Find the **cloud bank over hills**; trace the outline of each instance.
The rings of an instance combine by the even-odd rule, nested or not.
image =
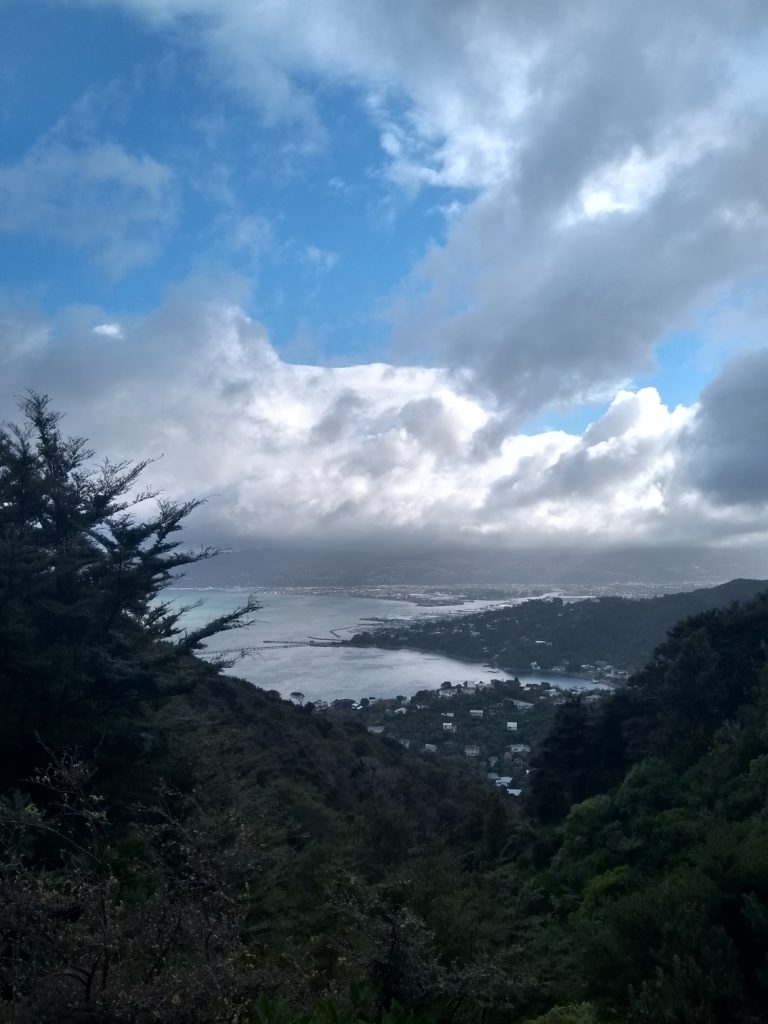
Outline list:
[[[96,440],[101,454],[163,456],[148,471],[148,481],[178,496],[210,495],[201,523],[218,537],[390,543],[393,536],[429,544],[485,542],[502,546],[742,543],[753,542],[764,533],[768,457],[756,438],[763,435],[768,359],[763,352],[736,356],[694,407],[667,408],[654,387],[619,391],[603,414],[579,434],[558,430],[506,434],[493,449],[475,443],[495,414],[459,376],[442,369],[374,364],[327,368],[282,361],[263,330],[234,303],[202,298],[180,289],[154,314],[118,324],[106,322],[100,310],[74,309],[55,323],[16,310],[12,322],[14,345],[0,361],[7,394],[20,393],[29,379],[52,394],[67,413],[67,428]],[[2,414],[12,418],[13,410],[7,399]]]
[[[768,264],[768,75],[763,61],[768,35],[763,0],[648,1],[422,0],[253,3],[249,0],[6,0],[1,12],[29,49],[0,44],[0,69],[10,96],[0,108],[9,143],[0,165],[0,258],[8,265],[8,291],[0,297],[2,414],[13,416],[13,396],[28,386],[47,391],[100,452],[139,457],[164,453],[149,476],[173,495],[212,497],[199,521],[217,537],[324,543],[480,544],[504,547],[761,545],[768,538],[768,457],[764,454],[767,372],[765,283]],[[44,60],[36,52],[58,32],[58,50]],[[109,59],[83,41],[98,32]]]

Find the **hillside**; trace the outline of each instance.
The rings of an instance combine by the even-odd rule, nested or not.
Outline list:
[[[295,706],[235,678],[196,656],[207,637],[241,622],[239,613],[189,634],[159,597],[174,568],[193,559],[172,538],[190,507],[163,501],[155,514],[134,518],[126,493],[136,469],[111,466],[85,474],[83,444],[64,437],[43,399],[26,403],[27,430],[0,433],[0,739],[0,1021],[12,1024],[394,1024],[760,1024],[768,1004],[768,596],[691,616],[675,625],[644,668],[607,698],[589,703],[573,696],[560,704],[532,762],[524,804],[478,782],[458,764],[437,765],[395,742],[369,735],[359,721]]]
[[[0,430],[0,945],[0,1021],[27,1022],[191,1022],[264,1020],[264,999],[288,999],[291,1014],[331,996],[377,1020],[396,1002],[417,1008],[449,998],[458,1008],[482,997],[482,948],[466,950],[450,928],[432,930],[450,911],[433,900],[436,877],[463,902],[484,898],[472,880],[493,857],[512,817],[508,805],[463,773],[444,773],[396,743],[370,736],[361,724],[316,713],[220,673],[220,667],[195,656],[211,635],[249,620],[254,603],[190,633],[180,626],[180,611],[161,599],[177,568],[209,554],[184,552],[173,537],[194,505],[162,501],[139,517],[128,494],[143,467],[105,463],[98,471],[85,468],[90,454],[81,439],[64,437],[46,399],[33,396],[23,404],[27,422],[20,430]],[[433,903],[431,927],[421,910]]]
[[[550,822],[527,849],[537,867],[530,876],[549,893],[550,906],[574,945],[574,977],[565,990],[590,1002],[590,1021],[765,1022],[768,999],[765,953],[768,925],[768,679],[765,645],[768,628],[768,597],[762,595],[745,606],[707,612],[676,625],[645,668],[616,693],[591,709],[574,700],[562,706],[535,764],[529,810],[540,821]]]
[[[354,645],[388,647],[409,647],[477,662],[487,662],[510,673],[528,671],[534,662],[543,670],[559,669],[594,676],[598,662],[625,671],[635,671],[643,665],[671,627],[679,620],[699,612],[749,600],[768,587],[768,581],[739,579],[714,587],[640,600],[617,597],[608,597],[566,602],[559,598],[530,600],[512,607],[505,607],[442,619],[428,618],[403,626],[384,626],[356,634],[349,642]]]

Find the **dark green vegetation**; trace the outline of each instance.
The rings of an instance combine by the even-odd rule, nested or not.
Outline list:
[[[189,507],[166,504],[144,519],[124,503],[138,471],[109,465],[89,476],[85,448],[63,437],[44,400],[26,402],[27,431],[0,433],[0,670],[3,796],[0,805],[0,1021],[17,1023],[318,1022],[597,1024],[750,1024],[766,1020],[768,924],[768,599],[699,615],[676,626],[645,669],[615,694],[593,705],[572,698],[562,704],[535,761],[526,815],[511,813],[512,802],[391,742],[367,734],[362,724],[300,708],[221,673],[193,655],[213,629],[237,625],[237,617],[188,636],[171,610],[154,599],[171,572],[191,559],[172,540]]]
[[[605,597],[565,602],[560,598],[531,600],[514,607],[506,607],[443,619],[423,619],[407,626],[382,627],[357,634],[348,642],[354,645],[385,647],[408,647],[475,662],[488,662],[511,673],[529,671],[534,661],[541,670],[561,669],[576,673],[583,669],[589,676],[600,675],[598,661],[622,670],[635,671],[644,665],[670,628],[682,618],[738,601],[748,601],[768,587],[767,581],[741,579],[710,588],[640,600],[617,597]]]

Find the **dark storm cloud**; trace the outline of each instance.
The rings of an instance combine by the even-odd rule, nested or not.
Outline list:
[[[768,266],[768,178],[757,170],[768,162],[768,121],[755,119],[744,124],[740,144],[718,149],[677,172],[640,208],[587,218],[566,226],[530,216],[518,201],[514,185],[476,202],[451,232],[445,247],[431,253],[422,269],[433,289],[426,302],[408,308],[408,332],[413,324],[444,347],[452,363],[473,369],[479,383],[496,395],[500,406],[522,417],[551,402],[566,402],[593,395],[630,372],[651,369],[653,346],[667,333],[684,325],[693,313]],[[455,309],[460,295],[464,308]]]
[[[720,504],[750,503],[755,504],[768,502],[768,349],[742,354],[725,366],[717,378],[702,394],[699,407],[683,449],[686,460],[685,465],[690,481],[708,497]]]

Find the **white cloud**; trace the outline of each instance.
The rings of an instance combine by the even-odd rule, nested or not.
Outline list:
[[[577,5],[560,0],[543,5],[537,0],[521,0],[513,4],[455,0],[447,11],[443,1],[330,0],[310,7],[296,0],[255,6],[250,0],[83,0],[94,6],[118,6],[134,11],[159,29],[172,27],[193,46],[203,48],[221,76],[250,96],[270,118],[291,117],[313,110],[307,74],[326,77],[365,91],[369,113],[380,126],[382,148],[392,160],[395,175],[406,171],[436,183],[473,188],[497,185],[515,175],[557,137],[570,156],[555,173],[566,178],[625,160],[634,148],[652,145],[663,131],[674,149],[677,133],[690,134],[690,123],[728,98],[743,107],[765,88],[760,40],[766,32],[760,0],[737,0],[726,6],[712,0],[684,0],[672,7],[660,0],[638,5],[630,0],[589,0]]]
[[[736,290],[764,278],[768,267],[768,126],[764,53],[768,31],[763,0],[646,0],[521,0],[517,2],[336,0],[255,4],[250,0],[89,0],[92,7],[121,6],[204,54],[221,79],[248,95],[267,121],[292,120],[299,136],[321,136],[312,91],[319,82],[356,91],[380,137],[383,173],[407,190],[447,186],[445,236],[422,257],[393,311],[405,361],[423,363],[428,350],[444,369],[381,365],[329,368],[287,365],[235,304],[178,295],[150,317],[120,325],[125,336],[106,346],[97,329],[113,322],[103,313],[24,328],[24,315],[14,311],[5,362],[10,393],[27,384],[48,388],[97,445],[137,456],[162,450],[168,455],[153,471],[172,493],[220,492],[211,514],[246,532],[348,535],[392,527],[436,536],[463,533],[521,543],[558,537],[616,543],[630,539],[721,538],[762,528],[754,510],[764,497],[748,480],[761,459],[744,456],[751,431],[725,427],[725,410],[736,408],[748,377],[730,369],[697,409],[667,409],[656,391],[626,386],[636,373],[651,370],[657,341],[716,307],[721,313]],[[16,163],[0,168],[0,230],[37,233],[84,248],[115,274],[152,255],[175,210],[173,173],[149,157],[58,131]],[[525,436],[517,432],[527,413],[594,397],[614,399],[607,413],[580,436],[554,431]],[[231,212],[218,224],[231,247],[260,256],[271,245],[270,226],[262,215]],[[294,243],[293,253],[329,270],[334,253]],[[346,178],[334,177],[328,188],[352,189]],[[763,426],[754,408],[747,422]]]
[[[548,208],[541,212],[520,202],[512,185],[479,197],[450,227],[445,245],[434,247],[420,264],[414,296],[404,298],[394,312],[397,329],[406,351],[429,339],[433,351],[450,365],[467,366],[510,414],[522,417],[552,402],[567,403],[591,398],[639,373],[653,370],[653,348],[667,334],[693,324],[708,307],[725,303],[744,283],[768,271],[768,237],[764,227],[768,209],[768,188],[749,168],[762,164],[768,151],[768,119],[741,125],[741,138],[727,147],[711,148],[687,166],[666,174],[641,202],[637,194],[616,213],[582,218],[565,223]],[[620,203],[615,194],[606,207]]]
[[[765,224],[768,199],[763,168],[768,150],[767,81],[763,58],[768,32],[761,0],[687,0],[671,5],[664,0],[603,0],[496,3],[391,0],[333,0],[310,6],[292,0],[256,6],[248,0],[90,0],[96,6],[120,5],[202,51],[222,78],[248,95],[268,120],[299,118],[317,125],[312,89],[319,80],[357,90],[379,134],[384,173],[407,190],[439,185],[462,190],[462,207],[445,203],[447,236],[419,261],[414,280],[395,305],[396,334],[407,352],[433,351],[435,361],[454,367],[471,367],[479,383],[516,417],[554,401],[567,403],[606,393],[651,367],[657,342],[768,266]]]
[[[93,333],[100,336],[110,338],[115,338],[119,339],[123,337],[123,332],[119,324],[115,323],[101,323],[103,324],[98,324],[91,329]]]
[[[35,344],[18,346],[14,359],[0,351],[0,371],[4,384],[0,414],[12,415],[13,396],[29,386],[50,392],[67,415],[67,429],[88,435],[100,454],[134,458],[164,454],[149,472],[149,481],[178,497],[212,495],[206,513],[211,540],[230,535],[343,541],[396,535],[432,541],[487,539],[505,545],[545,545],[557,541],[602,546],[630,542],[726,540],[756,526],[754,514],[728,517],[691,483],[687,464],[693,409],[668,409],[653,388],[618,393],[605,413],[580,435],[558,431],[506,435],[497,450],[484,454],[475,443],[494,415],[444,370],[376,364],[335,368],[288,364],[280,359],[263,331],[232,302],[198,297],[193,286],[172,296],[164,307],[144,319],[120,324],[124,335],[106,347],[93,328],[114,323],[98,311],[78,311],[48,327],[42,347],[40,320],[27,322]],[[741,450],[748,451],[750,438],[740,438]]]
[[[449,17],[441,0],[426,0],[420,3],[335,0],[309,7],[294,0],[255,7],[249,0],[83,0],[93,6],[121,6],[138,13],[159,29],[175,27],[193,46],[202,47],[218,73],[255,102],[267,120],[299,118],[311,123],[316,119],[313,98],[304,85],[307,73],[330,77],[366,91],[370,114],[381,127],[382,146],[393,156],[392,176],[461,186],[496,183],[508,174],[517,145],[513,130],[530,97],[530,77],[548,27],[534,9],[513,13],[501,5],[485,5],[481,12],[469,0],[453,5]],[[559,18],[568,8],[556,3],[552,13]]]
[[[539,532],[553,539],[559,535],[591,537],[603,542],[617,533],[625,540],[660,540],[659,529],[677,496],[676,473],[679,440],[693,413],[687,407],[666,408],[655,388],[645,388],[636,392],[620,391],[601,418],[590,425],[580,437],[569,437],[569,444],[551,452],[546,461],[535,462],[536,454],[518,462],[512,473],[495,481],[490,494],[487,511],[510,505],[531,511],[538,521]],[[495,529],[503,531],[503,520]]]

